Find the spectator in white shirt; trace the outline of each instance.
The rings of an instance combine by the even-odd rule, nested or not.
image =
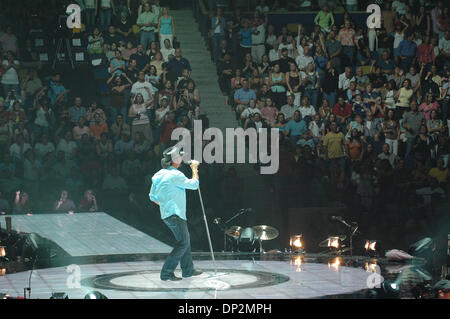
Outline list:
[[[61,151],[65,154],[65,158],[68,159],[72,159],[74,156],[76,152],[77,147],[76,143],[72,140],[72,132],[68,131],[65,134],[64,138],[59,141],[56,151],[58,152]]]
[[[344,91],[346,91],[349,87],[351,82],[355,82],[355,78],[353,75],[350,67],[346,67],[345,70],[345,72],[339,75],[338,85],[338,89]]]
[[[254,14],[254,18],[252,21],[252,46],[251,53],[254,61],[259,64],[262,60],[262,57],[265,53],[265,46],[266,28],[268,20],[267,14],[265,14],[265,19],[262,23],[259,18],[259,12],[255,10]]]
[[[287,104],[283,105],[280,110],[280,112],[284,115],[286,122],[290,121],[293,117],[295,111],[299,109],[298,108],[294,103],[294,95],[290,94],[287,98]]]
[[[27,150],[31,149],[31,145],[28,143],[26,143],[22,134],[20,134],[16,136],[16,142],[10,146],[10,149],[9,149],[11,157],[15,160],[19,160],[18,161],[22,160],[24,155]]]
[[[438,4],[432,9],[430,13],[431,17],[433,31],[435,34],[439,34],[440,32],[440,25],[438,17],[441,15],[442,15],[443,6],[443,2],[444,1],[440,0],[436,3]]]
[[[160,51],[163,57],[164,62],[168,62],[169,55],[171,55],[175,56],[175,50],[172,46],[171,42],[169,39],[165,39],[164,42],[164,47],[160,49]]]
[[[44,158],[47,154],[55,151],[55,147],[53,143],[49,142],[49,138],[48,134],[43,134],[41,137],[41,141],[36,143],[34,147],[35,155],[40,159]]]
[[[439,49],[439,60],[443,61],[445,67],[450,68],[450,31],[446,31],[444,37],[442,37],[439,41],[438,47]]]
[[[145,72],[141,71],[138,74],[138,82],[134,83],[131,89],[131,92],[132,96],[136,96],[138,93],[142,94],[144,101],[145,102],[146,102],[153,98],[155,94],[157,91],[150,82],[146,82],[145,79]]]
[[[269,58],[270,62],[272,62],[276,61],[280,59],[280,55],[279,44],[278,42],[274,42],[273,48],[269,51]]]
[[[315,144],[317,145],[319,141],[323,139],[323,137],[325,134],[325,124],[323,123],[319,114],[315,114],[314,116],[314,120],[309,123],[308,129],[309,129],[311,133],[311,137],[312,137]]]
[[[12,27],[8,26],[6,30],[6,33],[1,34],[0,37],[0,44],[3,49],[4,52],[11,51],[15,54],[18,54],[18,40],[16,36],[12,33]]]
[[[241,114],[242,123],[243,123],[254,114],[257,113],[261,114],[261,112],[256,106],[256,101],[253,99],[252,98],[249,102],[248,106]]]
[[[302,97],[300,108],[299,106],[298,110],[300,111],[303,121],[304,119],[308,124],[313,117],[316,113],[315,108],[311,105],[308,97],[306,96]]]
[[[303,47],[303,54],[299,54],[296,59],[296,63],[298,67],[301,71],[305,72],[306,69],[309,63],[315,64],[314,63],[314,58],[310,56],[309,55],[309,47],[305,47],[304,49]]]
[[[4,96],[7,96],[10,90],[14,89],[17,95],[19,95],[20,91],[18,72],[17,72],[21,63],[15,58],[14,54],[11,50],[7,52],[7,59],[3,59],[3,66],[4,72],[1,78],[1,82],[3,86]]]

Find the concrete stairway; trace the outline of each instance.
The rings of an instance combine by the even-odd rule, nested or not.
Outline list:
[[[192,70],[192,76],[200,92],[201,100],[201,113],[208,115],[210,122],[210,127],[215,127],[221,129],[224,135],[224,143],[225,141],[225,128],[235,128],[237,123],[235,118],[235,114],[231,111],[230,107],[225,105],[226,98],[221,92],[217,80],[216,66],[212,63],[210,52],[207,50],[205,42],[198,30],[198,26],[190,10],[172,10],[171,13],[175,20],[175,28],[177,37],[180,42],[183,56],[189,60]],[[262,176],[253,169],[253,164],[234,164],[240,177],[244,182],[244,198],[246,198],[244,206],[253,208],[253,210],[257,215],[253,215],[255,223],[267,221],[267,218],[262,216],[270,210],[271,204],[271,200],[270,196],[265,196],[268,192],[262,180]]]
[[[206,49],[204,40],[198,30],[196,22],[190,10],[177,10],[171,12],[175,20],[175,28],[177,37],[181,43],[182,55],[189,60],[192,68],[192,77],[195,81],[196,85],[200,92],[201,98],[201,112],[207,114],[210,120],[210,126],[218,128],[223,130],[227,127],[234,127],[235,122],[233,114],[228,106],[225,106],[225,99],[220,90],[217,81],[216,66],[211,62],[209,50]]]

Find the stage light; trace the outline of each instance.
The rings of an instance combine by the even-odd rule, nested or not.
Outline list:
[[[6,268],[1,268],[0,271],[0,276],[5,276],[6,274]]]
[[[377,241],[375,240],[366,240],[365,246],[364,247],[367,252],[370,251],[376,251],[376,247]]]
[[[303,251],[303,248],[302,235],[294,235],[290,237],[290,246],[293,251],[297,251],[298,252]]]
[[[3,257],[7,256],[6,255],[6,248],[4,246],[0,246],[0,258]]]
[[[381,288],[383,291],[382,297],[391,298],[396,298],[398,295],[400,291],[400,287],[398,283],[387,280],[386,280],[381,284]]]
[[[378,269],[378,266],[376,262],[370,263],[366,262],[365,264],[365,268],[367,272],[372,272],[376,273]]]
[[[106,296],[97,291],[92,291],[85,295],[84,299],[109,299]]]
[[[339,248],[339,237],[333,237],[328,239],[328,247],[333,247],[337,249]]]
[[[379,288],[372,289],[368,291],[368,295],[370,298],[379,299],[397,299],[399,296],[400,291],[400,287],[398,281],[394,281],[384,280],[381,284]]]
[[[341,264],[342,264],[341,259],[340,257],[336,257],[333,261],[332,263],[328,263],[328,265],[330,269],[333,268],[337,271],[339,271],[339,268]]]
[[[292,261],[291,259],[291,264],[292,264],[296,266],[296,272],[300,272],[302,271],[301,266],[303,262],[303,257],[301,256],[296,256]]]
[[[364,247],[366,255],[370,256],[374,256],[377,255],[377,250],[379,250],[379,244],[377,240],[366,240]]]
[[[68,295],[66,294],[68,293],[62,292],[55,292],[54,294],[53,292],[50,298],[51,299],[69,299]]]

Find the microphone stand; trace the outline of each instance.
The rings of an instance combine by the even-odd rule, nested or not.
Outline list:
[[[245,213],[246,210],[245,209],[241,209],[238,213],[225,222],[225,224],[229,223],[230,222],[239,216]]]
[[[31,282],[32,276],[35,266],[36,262],[38,258],[36,254],[34,257],[33,265],[30,274],[28,283],[28,287],[24,288],[24,299],[27,299],[26,294],[27,290],[28,292],[28,299],[32,298],[31,297]]]
[[[198,191],[201,204],[203,215],[203,217],[205,225],[208,238],[211,255],[214,267],[215,275],[217,275],[217,269],[214,254],[211,240],[209,230],[206,216],[204,207],[201,193],[200,189],[200,185],[198,188]]]
[[[225,227],[224,228],[224,253],[227,249],[227,233],[226,235],[227,227],[229,226],[226,226],[227,224],[238,217],[246,212],[246,209],[240,209],[239,212],[226,221],[224,223]]]
[[[341,218],[338,219],[334,219],[345,225],[348,229],[349,227],[350,233],[349,239],[350,241],[350,252],[351,258],[353,255],[353,236],[355,236],[358,232],[358,234],[360,233],[358,229],[360,228],[356,222],[351,222],[351,224],[350,224]]]

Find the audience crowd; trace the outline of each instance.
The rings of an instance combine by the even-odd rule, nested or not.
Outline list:
[[[176,37],[174,20],[168,7],[160,5],[159,1],[87,1],[81,1],[84,25],[80,35],[85,42],[90,64],[89,71],[95,73],[103,72],[107,74],[106,79],[93,81],[97,95],[86,97],[70,88],[74,81],[71,74],[43,66],[29,33],[15,33],[12,25],[5,25],[0,34],[1,55],[0,134],[0,165],[1,213],[30,213],[42,211],[72,212],[106,210],[117,207],[117,203],[136,204],[137,193],[144,202],[151,182],[150,178],[160,167],[160,153],[171,144],[171,133],[177,127],[191,128],[194,119],[207,120],[200,112],[201,96],[191,75],[191,65],[183,55]],[[86,72],[77,65],[75,72]]]
[[[337,11],[342,10],[341,1],[250,1],[253,14],[242,14],[242,1],[206,1],[215,8],[210,20],[209,46],[212,60],[217,68],[218,82],[226,103],[236,115],[237,125],[246,128],[274,127],[280,129],[280,171],[267,179],[267,188],[283,207],[341,201],[361,212],[384,212],[392,203],[413,208],[412,217],[421,216],[421,209],[432,207],[449,195],[449,137],[450,21],[448,6],[444,1],[406,0],[377,0],[373,2],[382,6],[382,29],[370,29],[354,20],[352,13],[373,1],[344,1],[343,19],[337,19]],[[190,63],[183,55],[169,8],[154,0],[130,1],[105,0],[81,2],[86,25],[80,30],[93,68],[103,67],[109,78],[96,85],[103,97],[87,99],[70,89],[70,75],[61,72],[45,73],[29,37],[33,30],[50,24],[33,4],[29,16],[36,18],[27,30],[10,22],[1,29],[0,168],[1,212],[28,213],[35,211],[94,211],[106,208],[124,197],[132,204],[136,194],[147,194],[151,176],[159,168],[160,152],[169,145],[172,130],[177,127],[191,128],[194,119],[208,120],[200,114],[201,96],[191,75]],[[270,25],[270,13],[283,10],[316,11],[313,25]],[[1,4],[5,16],[17,4],[8,0]],[[222,179],[231,180],[235,171],[229,170]],[[96,194],[108,200],[96,202]],[[231,188],[224,186],[224,198]],[[390,213],[387,220],[399,217]]]
[[[236,113],[237,125],[247,128],[280,128],[280,169],[277,175],[268,182],[267,186],[279,200],[277,209],[286,212],[289,207],[316,206],[332,201],[344,202],[357,216],[357,220],[373,218],[375,211],[381,222],[411,226],[432,221],[434,215],[425,213],[442,203],[449,194],[450,178],[448,165],[450,152],[449,131],[450,31],[448,5],[444,1],[394,0],[373,1],[381,6],[382,24],[380,29],[368,29],[365,24],[357,22],[352,13],[372,1],[343,1],[344,9],[333,1],[257,1],[253,14],[244,16],[236,2],[216,1],[217,7],[211,15],[209,39],[212,59],[217,68],[218,82],[228,105]],[[302,6],[311,10],[311,4],[318,10],[314,18],[314,25],[293,24],[285,25],[271,25],[269,12],[280,11],[280,7],[302,11]],[[412,209],[412,214],[398,215],[394,211]],[[232,9],[231,14],[224,14],[224,10]],[[333,10],[340,11],[339,20]]]

